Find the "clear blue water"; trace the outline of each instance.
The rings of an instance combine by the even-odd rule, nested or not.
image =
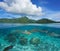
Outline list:
[[[25,25],[21,24],[2,24],[1,22],[0,27],[0,51],[4,51],[2,50],[11,45],[13,45],[13,48],[12,48],[7,51],[60,51],[60,24],[59,23],[57,24],[23,24]],[[32,43],[30,43],[30,39],[31,41],[33,37],[34,38],[36,39],[37,38],[41,41],[39,42],[40,41],[35,40],[34,42],[36,42],[36,41],[40,43],[37,43],[37,45]],[[22,45],[20,41],[21,41],[21,38],[24,38],[23,43]],[[26,39],[28,41],[25,41]],[[25,45],[24,43],[25,42]]]

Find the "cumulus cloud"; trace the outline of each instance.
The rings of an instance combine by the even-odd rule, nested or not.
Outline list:
[[[55,12],[57,13],[54,13],[50,15],[52,20],[53,19],[56,21],[60,21],[60,12]]]
[[[7,11],[7,12],[18,13],[22,14],[31,15],[41,16],[42,14],[42,8],[40,7],[37,8],[37,6],[33,4],[32,4],[31,0],[4,0],[4,2],[0,2],[0,7]]]

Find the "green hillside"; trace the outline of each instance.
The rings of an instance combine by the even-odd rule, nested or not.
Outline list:
[[[0,23],[57,23],[55,21],[47,19],[42,19],[35,21],[37,20],[33,20],[26,17],[23,17],[19,18],[11,19],[3,18],[5,19],[0,19]]]
[[[55,21],[48,19],[41,19],[35,22],[39,23],[57,23]]]

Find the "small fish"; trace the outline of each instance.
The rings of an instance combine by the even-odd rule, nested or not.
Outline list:
[[[8,51],[13,48],[12,44],[11,46],[9,46],[3,49],[5,50],[2,51]]]

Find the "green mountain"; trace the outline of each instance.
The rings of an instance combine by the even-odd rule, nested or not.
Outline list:
[[[44,18],[46,19],[41,19],[35,22],[38,23],[55,23],[57,22],[49,19]]]
[[[10,19],[4,18],[6,19],[0,19],[0,23],[35,23],[35,20],[29,19],[26,17],[22,17],[20,18]]]
[[[37,20],[34,20],[30,19],[25,16],[26,17],[17,18],[13,19],[9,19],[5,18],[6,19],[0,19],[0,23],[57,23],[55,21],[47,19],[42,19],[35,21]]]
[[[29,19],[26,17],[20,17],[22,18],[17,18],[13,21],[15,22],[20,23],[34,23],[35,21],[36,20]]]

